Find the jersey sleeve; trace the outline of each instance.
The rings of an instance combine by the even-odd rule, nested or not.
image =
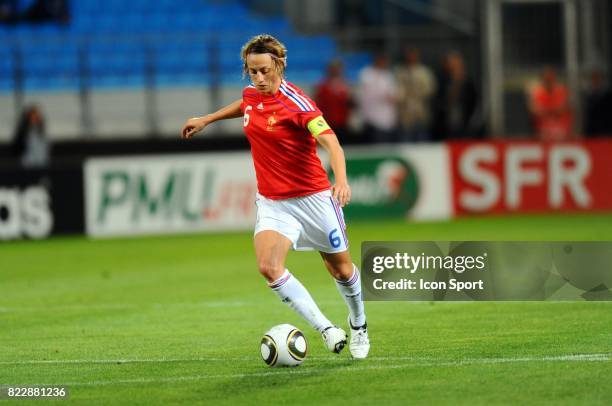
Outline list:
[[[322,112],[317,108],[316,110],[307,112],[300,112],[296,113],[295,119],[297,124],[302,128],[308,129],[308,123],[312,120],[318,117],[322,116]]]
[[[325,120],[321,111],[313,100],[302,92],[300,90],[299,95],[300,101],[304,108],[294,114],[294,123],[301,128],[308,130],[312,136],[317,137],[326,134],[334,133]]]

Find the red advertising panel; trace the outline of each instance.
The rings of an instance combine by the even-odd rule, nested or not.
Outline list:
[[[485,142],[452,142],[448,144],[451,158],[452,187],[453,205],[455,214],[525,212],[612,210],[612,138],[564,143],[546,143],[527,141]]]

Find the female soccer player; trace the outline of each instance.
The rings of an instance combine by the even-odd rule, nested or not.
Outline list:
[[[244,73],[248,74],[252,83],[243,89],[242,98],[211,114],[187,120],[181,132],[183,138],[191,138],[209,124],[218,120],[243,117],[243,127],[250,144],[256,174],[258,190],[256,197],[257,217],[254,235],[254,244],[259,270],[275,293],[320,333],[327,348],[338,354],[348,342],[345,330],[337,327],[324,316],[305,287],[285,267],[285,260],[289,250],[318,250],[328,271],[335,279],[337,287],[349,309],[349,325],[351,329],[350,351],[353,357],[359,359],[366,358],[370,347],[361,289],[359,271],[352,261],[349,253],[344,221],[341,207],[350,202],[351,190],[347,182],[344,154],[336,136],[313,101],[294,85],[284,80],[286,61],[286,47],[271,35],[259,35],[246,42],[241,51]],[[331,185],[316,151],[317,141],[328,152],[336,184]]]

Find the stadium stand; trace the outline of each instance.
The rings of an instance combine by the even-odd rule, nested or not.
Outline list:
[[[289,79],[307,87],[319,80],[329,59],[340,55],[345,58],[348,78],[353,80],[361,67],[367,64],[369,58],[365,53],[342,54],[330,36],[304,36],[292,30],[287,20],[281,16],[268,17],[253,13],[240,1],[217,2],[194,0],[181,1],[159,0],[152,9],[148,0],[109,0],[102,2],[94,0],[70,1],[70,22],[66,25],[57,23],[0,25],[0,36],[4,45],[0,48],[0,105],[9,110],[0,115],[0,140],[6,139],[12,130],[15,104],[13,93],[23,93],[25,101],[37,100],[50,115],[50,136],[54,138],[73,138],[82,135],[82,124],[77,120],[61,120],[82,116],[75,94],[84,91],[91,93],[90,104],[93,117],[90,132],[96,135],[143,135],[153,130],[160,133],[175,132],[177,126],[190,111],[199,112],[206,110],[210,86],[221,86],[220,97],[213,104],[223,103],[227,95],[236,95],[235,88],[241,85],[240,47],[249,36],[264,32],[272,33],[282,39],[289,48],[288,63]],[[158,128],[150,128],[145,117],[147,90],[156,89],[157,110],[161,115]],[[189,108],[188,103],[195,103],[198,109]],[[198,88],[196,98],[190,88]]]

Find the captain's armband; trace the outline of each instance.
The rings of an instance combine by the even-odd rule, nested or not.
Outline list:
[[[323,117],[324,116],[318,116],[308,122],[307,127],[313,137],[317,137],[324,133],[328,132],[333,132],[332,130]]]

